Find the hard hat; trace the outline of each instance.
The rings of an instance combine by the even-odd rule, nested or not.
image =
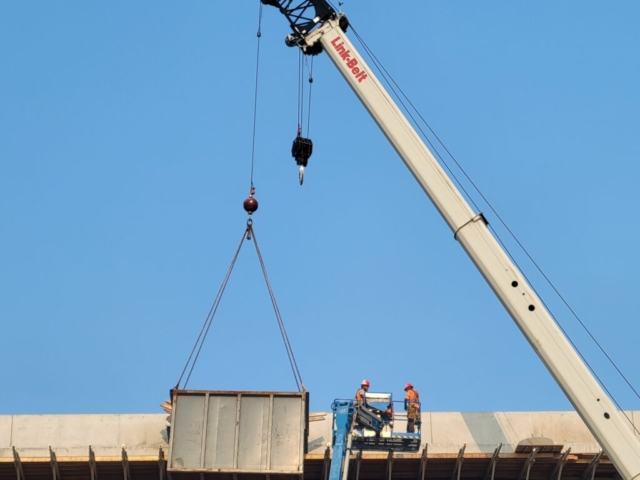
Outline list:
[[[411,383],[407,383],[405,386],[404,390],[406,391],[413,388],[413,385]]]
[[[361,386],[365,386],[369,387],[370,386],[370,382],[366,379],[361,382]]]

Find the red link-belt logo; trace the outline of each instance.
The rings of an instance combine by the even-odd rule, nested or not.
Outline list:
[[[346,49],[343,42],[341,42],[341,38],[338,36],[330,42],[345,63],[348,68],[351,69],[351,72],[358,81],[360,83],[367,78],[367,73],[358,66],[358,60],[350,56],[350,51]]]

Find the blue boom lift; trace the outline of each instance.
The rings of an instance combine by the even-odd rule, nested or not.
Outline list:
[[[395,416],[393,399],[391,393],[366,393],[362,405],[356,400],[335,400],[332,405],[333,417],[333,451],[329,476],[329,480],[346,480],[348,476],[349,461],[352,450],[365,450],[415,452],[419,450],[421,442],[420,422],[417,422],[417,433],[402,433],[393,431],[394,421]]]

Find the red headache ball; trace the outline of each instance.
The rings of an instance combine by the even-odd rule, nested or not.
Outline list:
[[[251,196],[244,200],[243,206],[246,212],[250,215],[256,211],[257,211],[258,207],[258,203],[256,199]]]

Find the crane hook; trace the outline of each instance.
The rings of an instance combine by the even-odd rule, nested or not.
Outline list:
[[[300,130],[293,142],[292,149],[292,155],[299,166],[299,180],[301,186],[304,180],[304,170],[312,153],[313,147],[311,139],[305,138],[300,136]]]

